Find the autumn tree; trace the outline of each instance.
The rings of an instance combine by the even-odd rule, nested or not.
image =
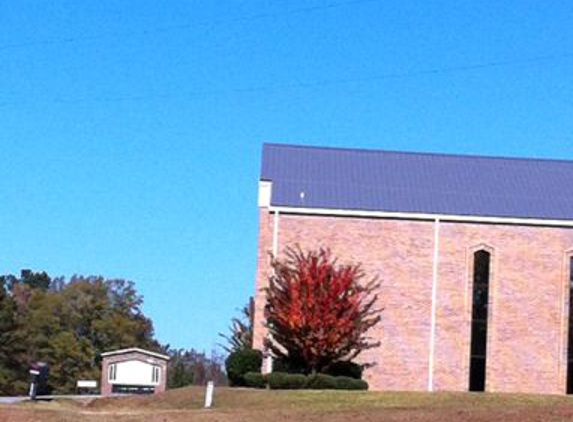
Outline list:
[[[267,292],[266,322],[270,336],[267,345],[276,357],[285,361],[307,373],[324,371],[332,364],[341,361],[351,361],[364,351],[380,345],[367,336],[367,332],[380,321],[381,308],[377,308],[379,283],[376,278],[365,281],[365,274],[359,265],[343,265],[338,263],[327,249],[305,252],[298,248],[288,248],[284,259],[272,258],[272,274]]]

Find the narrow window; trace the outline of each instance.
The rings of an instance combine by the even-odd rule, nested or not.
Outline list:
[[[153,366],[152,373],[152,382],[154,383],[158,383],[160,378],[159,373],[160,375],[160,368],[157,366]]]
[[[116,364],[111,364],[109,367],[109,380],[112,381],[116,380],[116,376],[117,368]]]
[[[567,394],[573,394],[573,256],[570,260],[569,283],[569,310],[568,333],[568,345],[567,368]]]
[[[487,251],[479,250],[474,255],[473,288],[473,296],[471,334],[470,361],[470,368],[469,391],[485,391],[486,369],[488,303],[490,268],[490,255]]]

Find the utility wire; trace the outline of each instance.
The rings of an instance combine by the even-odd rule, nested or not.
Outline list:
[[[380,2],[382,0],[346,0],[348,1],[333,2],[321,5],[303,7],[291,9],[280,12],[272,12],[256,14],[234,18],[219,19],[214,21],[195,23],[189,23],[151,28],[133,31],[111,32],[94,35],[80,35],[71,37],[57,38],[49,40],[35,40],[0,45],[0,51],[41,46],[61,45],[88,42],[104,39],[124,39],[129,37],[142,36],[150,36],[155,34],[179,31],[197,27],[211,27],[234,22],[248,22],[284,16],[307,14],[331,9],[368,3]]]
[[[228,89],[199,90],[185,92],[178,94],[142,94],[127,96],[106,96],[86,98],[67,98],[37,99],[33,102],[60,104],[105,103],[128,102],[137,102],[153,100],[160,100],[179,99],[183,100],[198,97],[237,94],[261,93],[274,92],[297,89],[310,89],[343,85],[348,84],[358,84],[388,80],[396,80],[438,75],[469,72],[492,68],[513,67],[530,65],[539,63],[570,59],[573,58],[573,53],[558,54],[484,62],[464,65],[441,67],[382,74],[368,77],[316,80],[314,81],[232,88]],[[0,107],[5,107],[23,102],[7,102],[0,103]]]

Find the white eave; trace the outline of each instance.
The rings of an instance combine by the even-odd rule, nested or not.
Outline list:
[[[261,180],[259,183],[258,202],[258,206],[262,208],[266,208],[270,207],[271,203],[272,193],[272,182],[270,181]]]
[[[106,352],[101,354],[102,357],[105,357],[125,354],[132,353],[138,353],[154,357],[165,360],[169,360],[170,358],[169,356],[154,352],[153,352],[139,348],[128,348],[112,351]]]
[[[539,226],[566,227],[573,227],[573,220],[562,220],[533,218],[511,217],[478,216],[422,213],[374,211],[364,210],[342,209],[319,208],[276,206],[270,205],[267,206],[269,212],[278,212],[282,214],[300,214],[313,215],[336,216],[372,218],[380,218],[435,221],[434,220],[457,222],[518,225]]]

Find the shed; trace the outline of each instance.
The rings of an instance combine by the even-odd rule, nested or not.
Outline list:
[[[114,394],[154,394],[162,392],[166,390],[167,368],[167,364],[169,360],[169,356],[154,352],[138,348],[128,348],[119,350],[107,352],[102,354],[102,367],[101,392],[103,396],[108,396]]]

